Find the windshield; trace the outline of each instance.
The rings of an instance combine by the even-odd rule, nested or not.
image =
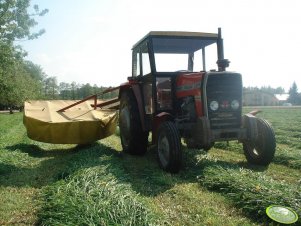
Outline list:
[[[206,70],[205,51],[207,56],[208,49],[214,49],[215,56],[216,54],[216,47],[211,44],[216,43],[216,40],[208,39],[181,38],[165,37],[163,38],[153,38],[153,46],[155,62],[157,72],[164,72],[187,71],[195,72],[199,71]],[[214,59],[214,65],[216,60],[216,55],[215,57],[209,57]],[[210,46],[215,48],[207,48]]]

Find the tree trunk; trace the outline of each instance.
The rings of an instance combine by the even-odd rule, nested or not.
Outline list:
[[[12,106],[10,106],[9,111],[10,114],[13,114],[13,110]]]

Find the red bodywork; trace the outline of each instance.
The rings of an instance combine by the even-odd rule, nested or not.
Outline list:
[[[206,72],[199,72],[201,73],[197,73],[183,74],[178,76],[176,82],[176,96],[177,98],[181,98],[189,96],[194,96],[195,100],[195,106],[196,112],[198,117],[204,116],[204,112],[202,102],[202,97],[201,86],[205,73]]]
[[[194,98],[197,117],[201,117],[204,116],[204,113],[202,101],[202,94],[201,85],[204,78],[205,72],[201,72],[197,73],[189,73],[178,75],[176,79],[176,95],[175,93],[177,99],[181,99],[189,96],[193,96]],[[145,117],[143,108],[143,104],[142,95],[139,82],[129,79],[129,81],[120,85],[120,89],[119,96],[124,90],[132,89],[133,93],[136,98],[140,116],[143,131],[146,131]],[[157,87],[157,94],[159,99],[158,101],[165,106],[171,106],[171,93],[168,95],[162,92],[163,91],[167,90],[163,88],[172,87],[171,86],[170,81],[165,81]],[[159,126],[163,121],[168,120],[173,120],[173,116],[169,113],[165,112],[161,112],[161,113],[155,116],[152,123],[153,141],[155,141],[157,130]],[[169,88],[169,92],[171,92],[170,88]]]

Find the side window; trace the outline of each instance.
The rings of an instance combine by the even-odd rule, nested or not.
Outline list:
[[[150,63],[148,50],[147,43],[146,41],[141,47],[142,59],[142,67],[143,75],[146,75],[151,73],[151,70]]]
[[[217,69],[217,65],[216,62],[217,56],[216,45],[212,44],[208,46],[207,45],[205,49],[206,53],[206,66],[207,70]]]
[[[203,53],[202,49],[200,49],[195,52],[194,53],[194,62],[192,63],[194,63],[193,67],[194,65],[194,70],[192,71],[197,71],[197,72],[205,70],[204,60],[206,59],[203,59]]]
[[[137,76],[140,75],[140,61],[139,52],[139,48],[134,50],[133,49],[132,58],[132,74],[133,76]]]
[[[147,41],[141,45],[137,47],[133,50],[132,57],[132,75],[134,76],[138,76],[143,75],[144,77],[140,78],[144,81],[142,86],[143,92],[145,112],[147,114],[152,114],[153,112],[153,108],[152,87],[152,80],[149,80],[152,78],[150,72],[151,74],[151,70],[149,57]],[[148,75],[150,76],[145,76]]]

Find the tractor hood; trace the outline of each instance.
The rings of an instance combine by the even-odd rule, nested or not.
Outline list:
[[[180,98],[188,96],[192,96],[201,95],[200,93],[201,83],[205,74],[205,72],[200,72],[196,73],[187,73],[178,75],[176,81],[176,94],[177,98]]]

